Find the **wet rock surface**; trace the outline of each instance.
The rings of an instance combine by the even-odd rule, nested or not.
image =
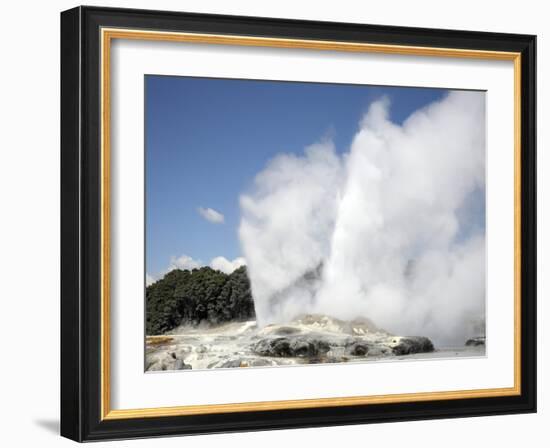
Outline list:
[[[349,344],[346,348],[346,353],[352,356],[366,356],[369,352],[370,348],[369,344],[363,341],[354,341],[353,343]]]
[[[284,357],[300,357],[298,358],[314,357],[326,354],[330,349],[330,344],[319,336],[306,335],[301,334],[282,337],[270,337],[261,340],[252,345],[252,351],[261,356]]]
[[[394,354],[399,355],[404,355],[420,353],[426,353],[434,351],[434,347],[432,342],[428,338],[419,336],[414,336],[412,337],[401,337],[392,339],[391,343],[390,345]]]
[[[466,341],[465,346],[471,346],[476,347],[481,346],[485,346],[485,337],[473,337],[475,338],[471,338]]]

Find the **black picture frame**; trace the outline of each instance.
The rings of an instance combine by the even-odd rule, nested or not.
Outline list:
[[[92,7],[78,7],[61,13],[61,356],[61,436],[80,441],[306,427],[536,412],[536,146],[536,36],[526,35],[324,22]],[[351,42],[521,53],[521,237],[520,242],[521,310],[521,394],[512,396],[454,399],[397,403],[337,406],[136,418],[102,419],[101,400],[101,201],[100,102],[101,96],[100,31],[103,27],[342,42]]]

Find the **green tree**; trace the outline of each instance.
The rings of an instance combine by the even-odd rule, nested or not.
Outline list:
[[[168,273],[161,279],[146,288],[146,334],[161,334],[180,325],[197,325],[204,322],[214,325],[230,321],[241,321],[255,317],[254,306],[247,271],[245,265],[228,275],[208,267],[204,267],[190,271],[177,269]]]

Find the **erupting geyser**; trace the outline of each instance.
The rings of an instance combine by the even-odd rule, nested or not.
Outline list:
[[[373,103],[364,117],[347,153],[338,154],[330,140],[307,147],[302,157],[286,154],[278,155],[257,176],[252,190],[241,197],[242,218],[239,233],[249,273],[259,325],[286,322],[301,314],[322,313],[349,320],[363,315],[393,334],[422,334],[441,344],[463,343],[485,316],[485,96],[481,92],[456,92],[415,112],[400,126],[389,119],[389,101],[385,97]]]

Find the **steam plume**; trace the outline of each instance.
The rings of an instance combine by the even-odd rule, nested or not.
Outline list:
[[[419,334],[429,336],[441,344],[463,341],[472,331],[472,325],[485,318],[485,235],[484,220],[485,172],[485,102],[483,92],[452,92],[443,99],[416,111],[401,126],[389,121],[389,99],[383,98],[373,103],[361,121],[348,153],[339,156],[331,142],[327,140],[307,148],[303,156],[285,154],[275,157],[257,176],[252,190],[241,197],[242,218],[240,228],[240,238],[248,266],[259,324],[286,321],[301,313],[324,313],[346,319],[365,316],[394,334]]]

